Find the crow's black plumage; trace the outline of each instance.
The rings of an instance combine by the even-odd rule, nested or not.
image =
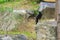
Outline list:
[[[40,11],[39,13],[36,17],[36,24],[37,24],[39,19],[41,19],[42,15],[42,13]]]

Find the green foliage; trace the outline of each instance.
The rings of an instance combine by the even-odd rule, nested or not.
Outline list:
[[[13,8],[5,7],[0,7],[0,12],[4,12],[7,11],[12,12],[13,10]]]
[[[11,2],[15,0],[0,0],[0,4],[3,3],[7,2]]]
[[[21,34],[24,34],[31,38],[36,38],[36,33],[34,33],[36,32],[32,33],[26,31],[22,31],[24,32],[21,32]]]
[[[36,3],[40,3],[41,0],[26,0],[28,1]]]
[[[0,3],[2,3],[6,2],[6,0],[0,0]]]
[[[38,13],[38,10],[34,10],[35,17]]]
[[[24,1],[22,0],[0,0],[0,4],[3,3],[8,2],[12,2],[17,1],[15,2],[20,1]],[[24,0],[26,1],[34,3],[32,4],[40,3],[41,0]]]

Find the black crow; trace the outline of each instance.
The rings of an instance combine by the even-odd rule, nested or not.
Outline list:
[[[38,12],[40,13],[36,16],[36,23],[37,25],[39,18],[40,20],[42,16],[42,12]]]

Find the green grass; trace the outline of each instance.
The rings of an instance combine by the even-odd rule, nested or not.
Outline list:
[[[34,33],[36,32],[32,33],[25,31],[21,32],[15,31],[16,32],[11,31],[6,34],[9,34],[15,35],[18,34],[23,34],[27,36],[28,37],[36,38],[36,33]],[[6,33],[4,31],[0,31],[1,36],[2,35]]]
[[[36,33],[34,32],[35,33],[31,33],[29,32],[25,31],[21,34],[24,34],[28,36],[29,37],[36,38]]]
[[[35,2],[27,2],[23,0],[19,0],[19,1],[7,2],[0,4],[0,7],[4,7],[2,8],[7,7],[15,9],[23,9],[21,8],[25,9],[29,9],[33,10],[38,8],[38,4]]]
[[[8,34],[20,34],[20,32],[8,32]],[[4,31],[0,31],[0,34],[5,34],[5,32]]]

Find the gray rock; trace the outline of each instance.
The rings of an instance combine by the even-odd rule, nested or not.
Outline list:
[[[35,28],[36,28],[37,38],[37,40],[56,40],[56,30],[57,22],[54,20],[50,20],[52,21],[48,21],[40,22],[38,23]]]
[[[15,35],[0,35],[0,40],[28,40],[28,39],[25,35],[19,34]]]
[[[13,40],[12,37],[8,36],[5,36],[1,39],[4,40]]]
[[[16,35],[16,37],[12,39],[17,40],[27,40],[27,37],[24,35]]]

